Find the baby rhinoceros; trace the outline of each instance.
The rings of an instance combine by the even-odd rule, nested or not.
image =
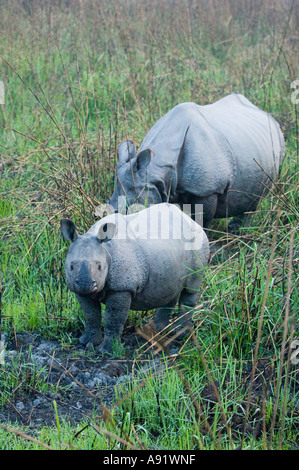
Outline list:
[[[208,263],[209,247],[207,238],[202,228],[175,205],[161,203],[132,215],[113,214],[103,218],[94,225],[84,235],[79,235],[73,222],[67,219],[61,220],[61,232],[64,238],[72,242],[67,255],[65,268],[68,288],[75,293],[86,317],[86,330],[79,340],[82,345],[100,345],[99,352],[111,352],[113,343],[120,338],[130,310],[147,310],[156,309],[155,324],[159,331],[167,326],[174,308],[179,302],[179,313],[183,321],[185,309],[194,307],[198,301],[199,290],[203,275],[204,266]],[[104,338],[101,344],[101,303],[106,305],[104,316]]]

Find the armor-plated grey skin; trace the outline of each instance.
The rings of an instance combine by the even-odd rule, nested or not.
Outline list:
[[[79,341],[85,345],[98,345],[101,341],[101,303],[106,305],[104,317],[104,339],[100,347],[101,352],[110,351],[115,340],[120,338],[130,310],[147,310],[156,309],[155,323],[158,330],[164,329],[175,306],[179,301],[179,315],[183,314],[185,307],[193,307],[197,304],[204,268],[209,260],[209,244],[203,229],[175,205],[163,203],[130,215],[112,214],[100,220],[84,235],[79,235],[73,222],[67,219],[61,220],[61,234],[68,240],[72,242],[66,257],[65,269],[68,288],[75,293],[86,317],[86,329]],[[181,323],[189,321],[182,318]]]
[[[126,196],[126,206],[138,202],[144,205],[165,202],[184,204],[203,204],[203,222],[206,227],[213,218],[241,216],[247,211],[255,210],[261,197],[265,192],[265,187],[272,185],[269,176],[274,179],[277,174],[284,155],[284,140],[278,123],[267,113],[259,109],[240,94],[231,94],[210,105],[200,106],[194,103],[184,103],[176,106],[154,124],[142,142],[139,152],[135,156],[135,148],[132,141],[125,141],[120,144],[118,153],[119,159],[116,170],[115,189],[109,203],[116,209],[124,211],[124,202],[118,205],[119,196]]]

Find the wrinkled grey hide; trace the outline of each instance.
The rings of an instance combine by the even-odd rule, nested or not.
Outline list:
[[[136,156],[133,141],[123,141],[119,147],[119,159],[116,170],[115,190],[109,202],[116,209],[124,211],[123,201],[118,208],[118,196],[126,196],[127,207],[136,202],[147,205],[168,201],[193,205],[193,213],[195,204],[203,204],[205,226],[214,218],[241,216],[247,211],[255,210],[260,198],[264,192],[265,188],[270,186],[270,180],[265,173],[274,178],[277,174],[284,155],[284,140],[278,123],[267,113],[257,108],[240,94],[232,94],[210,105],[200,106],[194,103],[184,103],[176,106],[158,121],[150,130],[143,141],[139,151]],[[262,170],[254,160],[258,162]]]
[[[114,340],[119,339],[130,310],[145,310],[156,309],[155,324],[159,330],[166,327],[173,309],[179,301],[179,315],[183,312],[185,307],[194,307],[198,300],[198,292],[203,275],[202,271],[209,259],[209,248],[208,241],[203,229],[174,205],[163,203],[130,215],[112,214],[100,220],[84,235],[79,235],[72,221],[65,219],[61,221],[61,230],[63,237],[72,242],[66,258],[65,269],[68,288],[75,293],[86,317],[86,331],[80,339],[80,343],[98,345],[101,340],[101,303],[106,305],[104,317],[104,339],[100,347],[101,351],[110,351]]]

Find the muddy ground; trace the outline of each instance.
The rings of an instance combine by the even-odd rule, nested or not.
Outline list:
[[[145,341],[129,329],[124,336],[123,340],[126,350],[125,359],[114,357],[107,357],[99,356],[96,351],[88,351],[77,346],[62,346],[58,341],[46,339],[36,333],[28,333],[17,334],[13,340],[6,340],[5,351],[5,364],[0,367],[4,373],[17,377],[12,388],[5,391],[5,395],[9,397],[4,406],[0,408],[0,422],[16,422],[34,427],[44,425],[55,425],[56,419],[53,401],[57,402],[57,407],[59,418],[65,419],[73,424],[81,422],[86,418],[101,416],[104,404],[108,409],[112,405],[115,393],[115,387],[119,384],[130,381],[133,369],[137,367],[137,362],[133,359],[136,351]],[[149,368],[151,361],[150,358],[138,364],[138,370],[143,371]]]
[[[124,358],[99,356],[96,351],[88,351],[77,346],[61,345],[59,341],[45,339],[37,333],[22,333],[9,340],[6,334],[3,338],[5,345],[5,364],[0,367],[0,381],[4,378],[3,373],[17,378],[5,390],[6,400],[4,406],[0,406],[0,423],[16,423],[28,426],[34,429],[45,425],[56,426],[56,419],[54,401],[56,402],[59,419],[68,421],[73,425],[92,418],[98,420],[103,412],[103,406],[109,409],[115,402],[115,392],[119,384],[129,383],[133,375],[143,377],[154,368],[157,373],[158,368],[164,369],[165,363],[160,354],[153,355],[153,351],[146,340],[137,334],[128,326],[122,338],[125,348]],[[259,360],[253,384],[249,412],[251,417],[246,425],[246,430],[258,437],[262,429],[262,418],[261,403],[265,396],[274,398],[275,384],[275,367],[269,359]],[[208,416],[213,417],[213,412],[217,399],[215,392],[220,385],[216,382],[212,387],[207,378],[207,384],[201,392],[201,397],[207,405],[206,410]],[[289,379],[292,383],[290,400],[295,401],[295,415],[299,418],[299,368],[291,367]],[[244,425],[244,411],[246,403],[240,403],[240,413],[233,413],[230,424],[234,430],[242,430]],[[248,370],[244,369],[244,386],[247,391],[251,378],[251,365]],[[180,344],[173,341],[169,353],[174,354],[178,351]],[[230,389],[229,384],[223,383],[224,388]],[[249,421],[255,422],[253,427]]]

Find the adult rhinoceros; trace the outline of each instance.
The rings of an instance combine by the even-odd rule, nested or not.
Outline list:
[[[284,155],[284,139],[278,123],[267,113],[259,109],[240,94],[231,94],[212,104],[201,106],[190,102],[177,105],[154,124],[143,141],[139,151],[136,155],[133,141],[127,140],[120,144],[118,152],[119,159],[116,170],[115,190],[109,202],[116,209],[120,211],[135,203],[148,205],[167,201],[182,204],[203,204],[203,222],[206,227],[213,218],[241,216],[247,211],[255,210],[260,199],[272,180],[277,174]]]

